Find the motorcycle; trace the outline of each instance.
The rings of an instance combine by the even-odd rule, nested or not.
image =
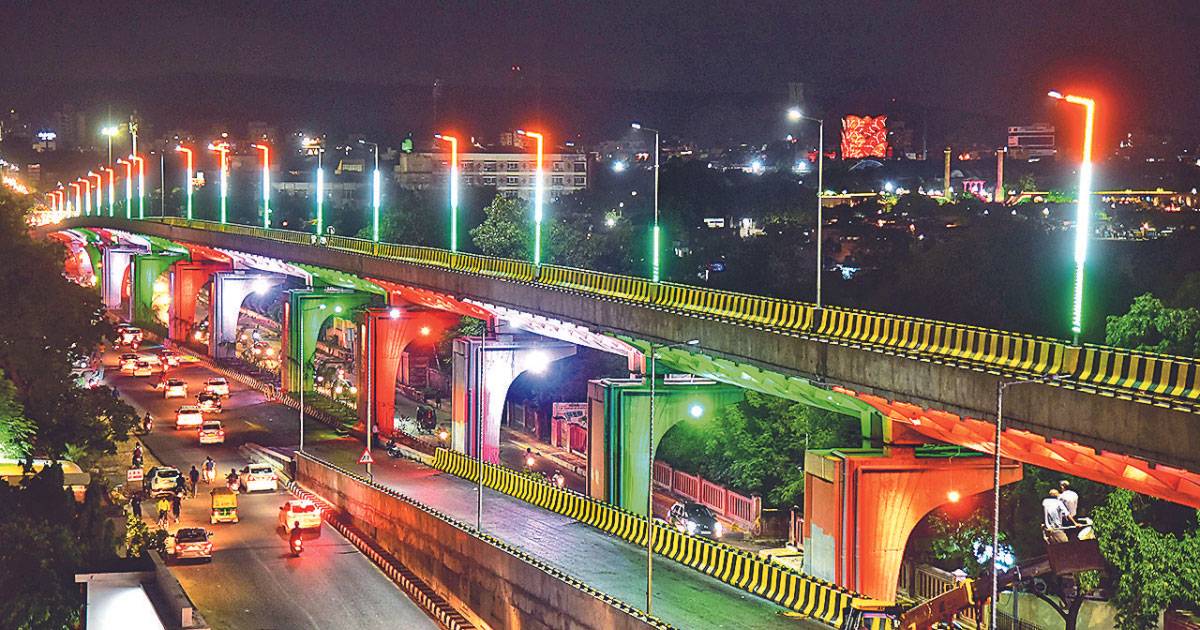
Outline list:
[[[556,471],[551,477],[550,480],[551,485],[561,488],[565,488],[565,477],[561,473]]]
[[[142,468],[143,462],[143,458],[141,454],[135,453],[132,458],[131,468]]]
[[[142,422],[143,433],[148,434],[152,431],[153,421],[150,415],[146,414]]]
[[[231,475],[227,477],[227,486],[231,492],[237,493],[240,488],[240,483],[238,477],[235,475]]]
[[[386,451],[387,455],[393,458],[398,458],[402,456],[402,451],[398,443],[390,439],[386,445]]]
[[[299,557],[303,550],[303,541],[301,538],[297,538],[291,541],[291,548],[293,557]]]

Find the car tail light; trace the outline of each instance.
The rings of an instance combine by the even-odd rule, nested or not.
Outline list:
[[[225,434],[226,433],[222,430],[218,431],[218,433],[219,436],[224,436]]]
[[[273,481],[277,481],[277,477],[275,473],[271,473],[269,479],[269,480]]]
[[[211,553],[212,547],[212,546],[211,542],[209,542],[204,544],[204,552],[207,553]]]
[[[176,543],[175,548],[176,553],[180,553],[183,549],[183,545],[181,544],[177,544]]]

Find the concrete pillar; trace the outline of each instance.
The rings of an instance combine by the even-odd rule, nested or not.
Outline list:
[[[869,598],[894,601],[902,558],[910,534],[919,521],[937,507],[958,502],[965,514],[979,503],[971,501],[971,495],[990,490],[993,485],[993,460],[990,456],[916,457],[913,447],[889,447],[881,450],[855,449],[808,452],[805,464],[804,572],[859,592]],[[1008,461],[1002,465],[1001,484],[1011,483],[1022,479],[1020,463]],[[990,506],[989,494],[983,502]]]
[[[260,273],[220,272],[211,275],[209,330],[209,355],[215,358],[234,357],[238,318],[242,304],[247,296],[253,291],[264,291],[270,287],[283,281],[282,276]]]
[[[398,307],[367,309],[360,314],[358,344],[356,355],[356,374],[359,397],[358,414],[359,422],[366,428],[368,410],[372,411],[371,418],[379,427],[381,436],[391,436],[394,432],[396,381],[403,352],[411,342],[421,337],[437,335],[444,329],[457,323],[461,318],[456,314],[442,311],[420,310],[408,310]]]
[[[124,285],[127,271],[129,270],[133,256],[143,252],[138,249],[114,247],[105,247],[102,256],[103,263],[102,267],[101,284],[102,303],[106,309],[118,309],[122,306]]]
[[[515,338],[511,335],[503,334],[494,339],[489,337],[483,345],[478,337],[461,338],[454,340],[451,442],[454,449],[476,457],[481,451],[486,461],[498,462],[500,424],[507,392],[513,381],[526,370],[543,368],[551,362],[575,354],[576,345],[542,338]],[[481,407],[484,415],[482,450],[478,444],[478,418]],[[478,388],[481,376],[483,380],[483,389]]]
[[[200,291],[209,280],[211,274],[223,271],[229,271],[231,267],[228,263],[202,261],[198,262],[189,262],[181,260],[172,265],[171,277],[171,301],[169,311],[168,334],[170,339],[177,342],[188,341],[195,325],[196,300]]]
[[[281,381],[283,392],[296,392],[302,387],[307,391],[313,388],[312,364],[316,354],[316,345],[323,325],[335,316],[350,320],[355,318],[355,310],[369,305],[375,294],[352,291],[321,290],[301,289],[287,292],[287,301],[284,306],[284,316],[281,352]],[[299,369],[302,364],[306,367],[303,372]]]
[[[141,326],[153,327],[161,324],[154,318],[153,305],[154,286],[158,278],[172,266],[175,262],[186,259],[187,255],[178,253],[164,253],[162,254],[140,254],[133,257],[130,286],[131,290],[131,299],[132,321]]]
[[[603,379],[589,382],[588,392],[589,414],[588,459],[588,495],[643,515],[646,511],[650,480],[647,457],[651,442],[649,427],[651,390],[647,378]],[[707,381],[700,383],[668,383],[661,377],[655,389],[655,415],[653,443],[655,449],[665,434],[676,424],[686,419],[701,422],[711,420],[719,410],[744,399],[745,389]]]

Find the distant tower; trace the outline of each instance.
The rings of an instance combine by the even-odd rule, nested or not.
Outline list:
[[[433,110],[433,126],[435,130],[439,129],[439,119],[438,115],[439,109],[439,103],[443,90],[443,83],[441,79],[434,79],[432,90]]]

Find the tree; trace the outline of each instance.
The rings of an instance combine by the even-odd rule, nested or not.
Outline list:
[[[1149,630],[1157,626],[1159,616],[1169,605],[1200,605],[1200,567],[1196,560],[1200,555],[1200,531],[1196,527],[1195,520],[1200,514],[1194,513],[1189,530],[1180,533],[1159,531],[1139,521],[1154,503],[1128,490],[1117,490],[1110,494],[1106,504],[1095,509],[1094,527],[1103,555],[1115,571],[1116,592],[1111,601],[1117,609],[1118,627],[1122,630]]]
[[[1135,298],[1128,312],[1124,315],[1107,317],[1106,340],[1108,345],[1144,351],[1183,356],[1200,356],[1200,310],[1193,308],[1171,308],[1148,292]]]
[[[18,393],[12,383],[0,372],[0,456],[4,457],[21,459],[28,456],[35,427],[25,416],[23,407],[17,398]]]
[[[856,420],[789,400],[748,391],[745,400],[721,410],[711,422],[704,423],[688,419],[679,423],[664,436],[658,450],[659,458],[690,473],[698,473],[737,492],[762,496],[767,506],[784,508],[802,504],[804,485],[803,463],[806,443],[811,448],[826,448],[860,443],[860,425]]]
[[[533,243],[532,227],[528,218],[526,208],[515,200],[497,195],[485,210],[486,217],[484,222],[469,232],[476,246],[485,255],[526,260],[531,258]]]

